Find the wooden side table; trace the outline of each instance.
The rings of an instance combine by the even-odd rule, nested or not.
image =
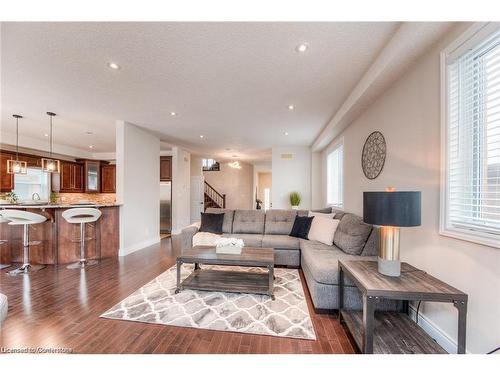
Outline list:
[[[408,301],[424,301],[447,302],[452,303],[458,309],[458,329],[457,354],[463,354],[466,350],[466,329],[467,295],[459,290],[406,263],[401,263],[401,277],[388,277],[377,272],[377,261],[339,261],[338,265],[339,269],[339,320],[345,323],[357,344],[363,353],[399,353],[403,354],[416,353],[422,354],[435,353],[446,353],[425,331],[409,318],[408,313],[375,311],[377,303],[382,299],[403,300],[407,307]],[[361,292],[363,301],[363,311],[343,310],[344,275],[349,277]]]

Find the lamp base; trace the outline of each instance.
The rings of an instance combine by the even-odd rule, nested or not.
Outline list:
[[[378,257],[378,272],[384,275],[394,277],[399,277],[401,273],[401,263],[399,259],[397,260],[389,260]]]

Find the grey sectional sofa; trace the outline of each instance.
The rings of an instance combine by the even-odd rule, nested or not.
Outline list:
[[[345,259],[376,259],[378,238],[378,229],[363,222],[361,218],[353,214],[335,211],[335,218],[341,220],[335,234],[333,246],[325,245],[319,242],[301,239],[289,236],[297,215],[307,215],[309,211],[283,210],[237,210],[208,208],[207,213],[224,213],[223,237],[234,237],[243,239],[246,246],[261,247],[273,247],[275,251],[275,262],[277,266],[301,267],[315,308],[319,310],[329,310],[338,308],[338,259]],[[172,241],[175,251],[181,251],[192,246],[192,239],[198,229],[193,225],[182,230],[181,234],[173,236]],[[357,289],[350,280],[346,279],[345,303],[346,307],[357,309],[361,307],[361,298]],[[332,208],[320,210],[331,213]]]

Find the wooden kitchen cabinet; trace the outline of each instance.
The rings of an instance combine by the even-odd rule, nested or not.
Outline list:
[[[100,191],[100,183],[101,185],[100,176],[100,162],[92,160],[84,160],[84,174],[83,178],[84,182],[84,189],[86,193],[96,193]]]
[[[71,162],[61,161],[60,172],[59,174],[55,173],[52,174],[52,190],[57,191],[63,193],[73,193],[77,192],[81,193],[84,192],[83,179],[83,165],[76,163]]]
[[[101,166],[101,193],[116,193],[116,165],[112,164],[106,164]]]
[[[172,179],[172,167],[171,169],[172,160],[171,156],[161,156],[160,159],[160,181],[171,181]]]
[[[14,186],[14,175],[7,173],[7,161],[11,159],[16,159],[14,154],[2,151],[0,154],[0,192],[9,192],[13,190]]]

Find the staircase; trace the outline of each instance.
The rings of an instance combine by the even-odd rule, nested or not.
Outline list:
[[[226,194],[221,194],[205,181],[204,184],[204,209],[211,208],[225,208],[226,204]]]

